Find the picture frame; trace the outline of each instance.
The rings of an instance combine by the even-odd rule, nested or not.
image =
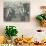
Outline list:
[[[15,1],[4,1],[4,18],[3,16],[4,20],[4,21],[8,21],[13,22],[11,21],[18,22],[29,22],[30,20],[30,3],[27,1],[17,1],[13,0]]]

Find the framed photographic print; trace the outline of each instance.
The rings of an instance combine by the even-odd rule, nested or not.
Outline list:
[[[8,21],[21,22],[29,22],[30,20],[30,3],[26,0],[17,0],[19,1],[15,0],[5,0],[4,3],[4,21]]]

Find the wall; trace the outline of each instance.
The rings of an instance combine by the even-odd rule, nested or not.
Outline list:
[[[25,36],[29,36],[27,37],[32,36],[30,35],[34,33],[35,34],[37,29],[41,29],[46,30],[46,28],[43,28],[39,26],[35,18],[36,15],[41,13],[40,6],[45,5],[46,5],[46,0],[30,0],[30,5],[31,3],[30,8],[30,22],[4,22],[3,19],[3,4],[4,0],[0,0],[0,35],[4,34],[4,29],[6,25],[13,25],[17,27],[18,31],[19,31],[18,36],[21,36],[23,34]]]

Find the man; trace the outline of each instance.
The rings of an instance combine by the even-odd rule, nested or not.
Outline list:
[[[12,21],[12,18],[16,17],[15,16],[15,10],[11,8],[9,8],[8,20],[8,21]]]

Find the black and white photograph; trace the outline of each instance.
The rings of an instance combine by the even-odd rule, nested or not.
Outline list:
[[[4,20],[4,21],[8,21],[21,22],[29,22],[30,20],[30,3],[25,1],[26,2],[22,1],[12,1],[8,0],[10,1],[4,1],[4,18],[3,16]]]

